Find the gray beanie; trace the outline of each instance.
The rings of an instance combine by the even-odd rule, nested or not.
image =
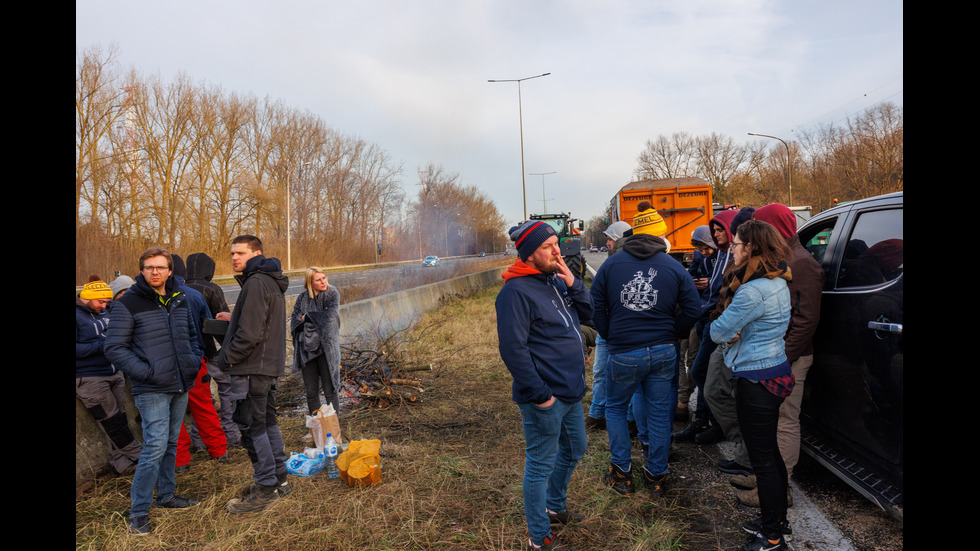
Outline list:
[[[125,275],[121,275],[108,284],[111,290],[114,298],[121,292],[129,289],[136,282],[130,277]]]
[[[622,238],[625,232],[631,228],[630,224],[624,221],[618,221],[611,224],[603,233],[608,237],[614,241],[616,241]]]
[[[713,249],[717,248],[712,237],[710,227],[706,225],[703,225],[696,228],[692,233],[692,239],[691,237],[692,244],[699,242],[709,246]]]

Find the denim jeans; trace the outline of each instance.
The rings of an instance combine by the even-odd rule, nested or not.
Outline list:
[[[667,460],[670,446],[671,424],[676,404],[676,387],[677,353],[674,343],[638,349],[620,354],[610,354],[607,371],[606,390],[607,430],[610,442],[611,462],[624,471],[631,469],[629,432],[626,415],[628,405],[638,389],[642,389],[643,397],[642,403],[648,437],[649,453],[646,468],[650,474],[657,476],[668,473]]]
[[[692,364],[689,369],[689,376],[694,382],[698,390],[697,408],[694,413],[694,419],[705,422],[710,421],[715,422],[706,399],[704,388],[706,380],[710,355],[719,346],[710,339],[710,322],[699,320],[696,324],[697,333],[700,337],[699,349]]]
[[[518,404],[521,413],[526,446],[523,486],[524,508],[530,539],[536,544],[541,544],[550,531],[550,522],[545,508],[558,512],[565,511],[568,484],[575,467],[586,451],[587,445],[584,423],[584,415],[581,402],[566,402],[556,399],[552,405],[544,408],[528,403]]]
[[[631,399],[627,413],[627,421],[635,421],[638,433],[637,438],[643,444],[649,446],[649,433],[647,421],[647,410],[642,384],[638,386]],[[679,345],[674,345],[677,352],[678,369],[675,369],[675,373],[672,382],[672,386],[675,396],[677,395],[679,383]],[[670,424],[672,425],[676,410],[671,410]]]
[[[188,394],[184,393],[142,393],[134,396],[134,401],[142,419],[143,445],[134,475],[131,490],[131,518],[148,515],[155,487],[157,504],[170,499],[175,493],[175,467],[177,440],[187,406]]]
[[[771,394],[761,383],[738,377],[735,383],[735,390],[738,421],[744,443],[757,479],[757,487],[761,511],[761,523],[763,535],[770,537],[779,533],[778,524],[786,519],[788,475],[777,444],[777,427],[780,407],[784,399]]]
[[[601,419],[605,418],[605,373],[608,357],[606,341],[599,335],[597,335],[593,364],[593,373],[592,398],[589,410],[589,416],[595,419]]]

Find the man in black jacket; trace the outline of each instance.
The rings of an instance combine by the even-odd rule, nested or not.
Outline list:
[[[291,491],[287,481],[286,462],[287,458],[277,420],[276,397],[278,378],[284,372],[286,348],[286,318],[284,293],[289,281],[282,273],[279,259],[263,257],[261,241],[255,236],[241,235],[231,241],[232,264],[241,290],[232,313],[219,314],[218,318],[231,321],[222,346],[213,363],[216,370],[231,377],[236,405],[233,419],[242,427],[242,443],[248,452],[254,468],[254,483],[246,498],[229,500],[228,511],[234,514],[260,510],[276,499],[286,495]]]
[[[113,305],[112,320],[107,331],[105,355],[111,363],[128,375],[131,381],[134,400],[142,419],[143,446],[133,479],[131,492],[130,533],[146,536],[149,532],[149,508],[153,500],[154,486],[157,492],[156,506],[166,508],[185,508],[199,503],[175,494],[175,464],[178,435],[188,403],[188,393],[200,368],[203,351],[198,345],[188,299],[173,277],[173,262],[168,250],[154,246],[142,254],[139,264],[140,272],[131,288]]]

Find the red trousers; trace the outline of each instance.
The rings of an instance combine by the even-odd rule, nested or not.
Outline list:
[[[207,448],[210,456],[214,458],[223,456],[227,451],[226,438],[221,426],[219,418],[212,401],[210,382],[201,380],[207,373],[206,361],[202,358],[202,365],[195,379],[195,383],[188,393],[188,407],[201,439]],[[191,437],[183,424],[180,430],[177,447],[176,466],[180,467],[190,464],[190,449]]]

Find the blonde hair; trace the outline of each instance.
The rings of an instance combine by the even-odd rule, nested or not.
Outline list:
[[[312,284],[313,282],[313,277],[317,274],[323,274],[329,287],[329,282],[327,278],[326,273],[322,269],[315,267],[311,267],[307,269],[305,277],[305,288],[311,298],[315,296]]]

